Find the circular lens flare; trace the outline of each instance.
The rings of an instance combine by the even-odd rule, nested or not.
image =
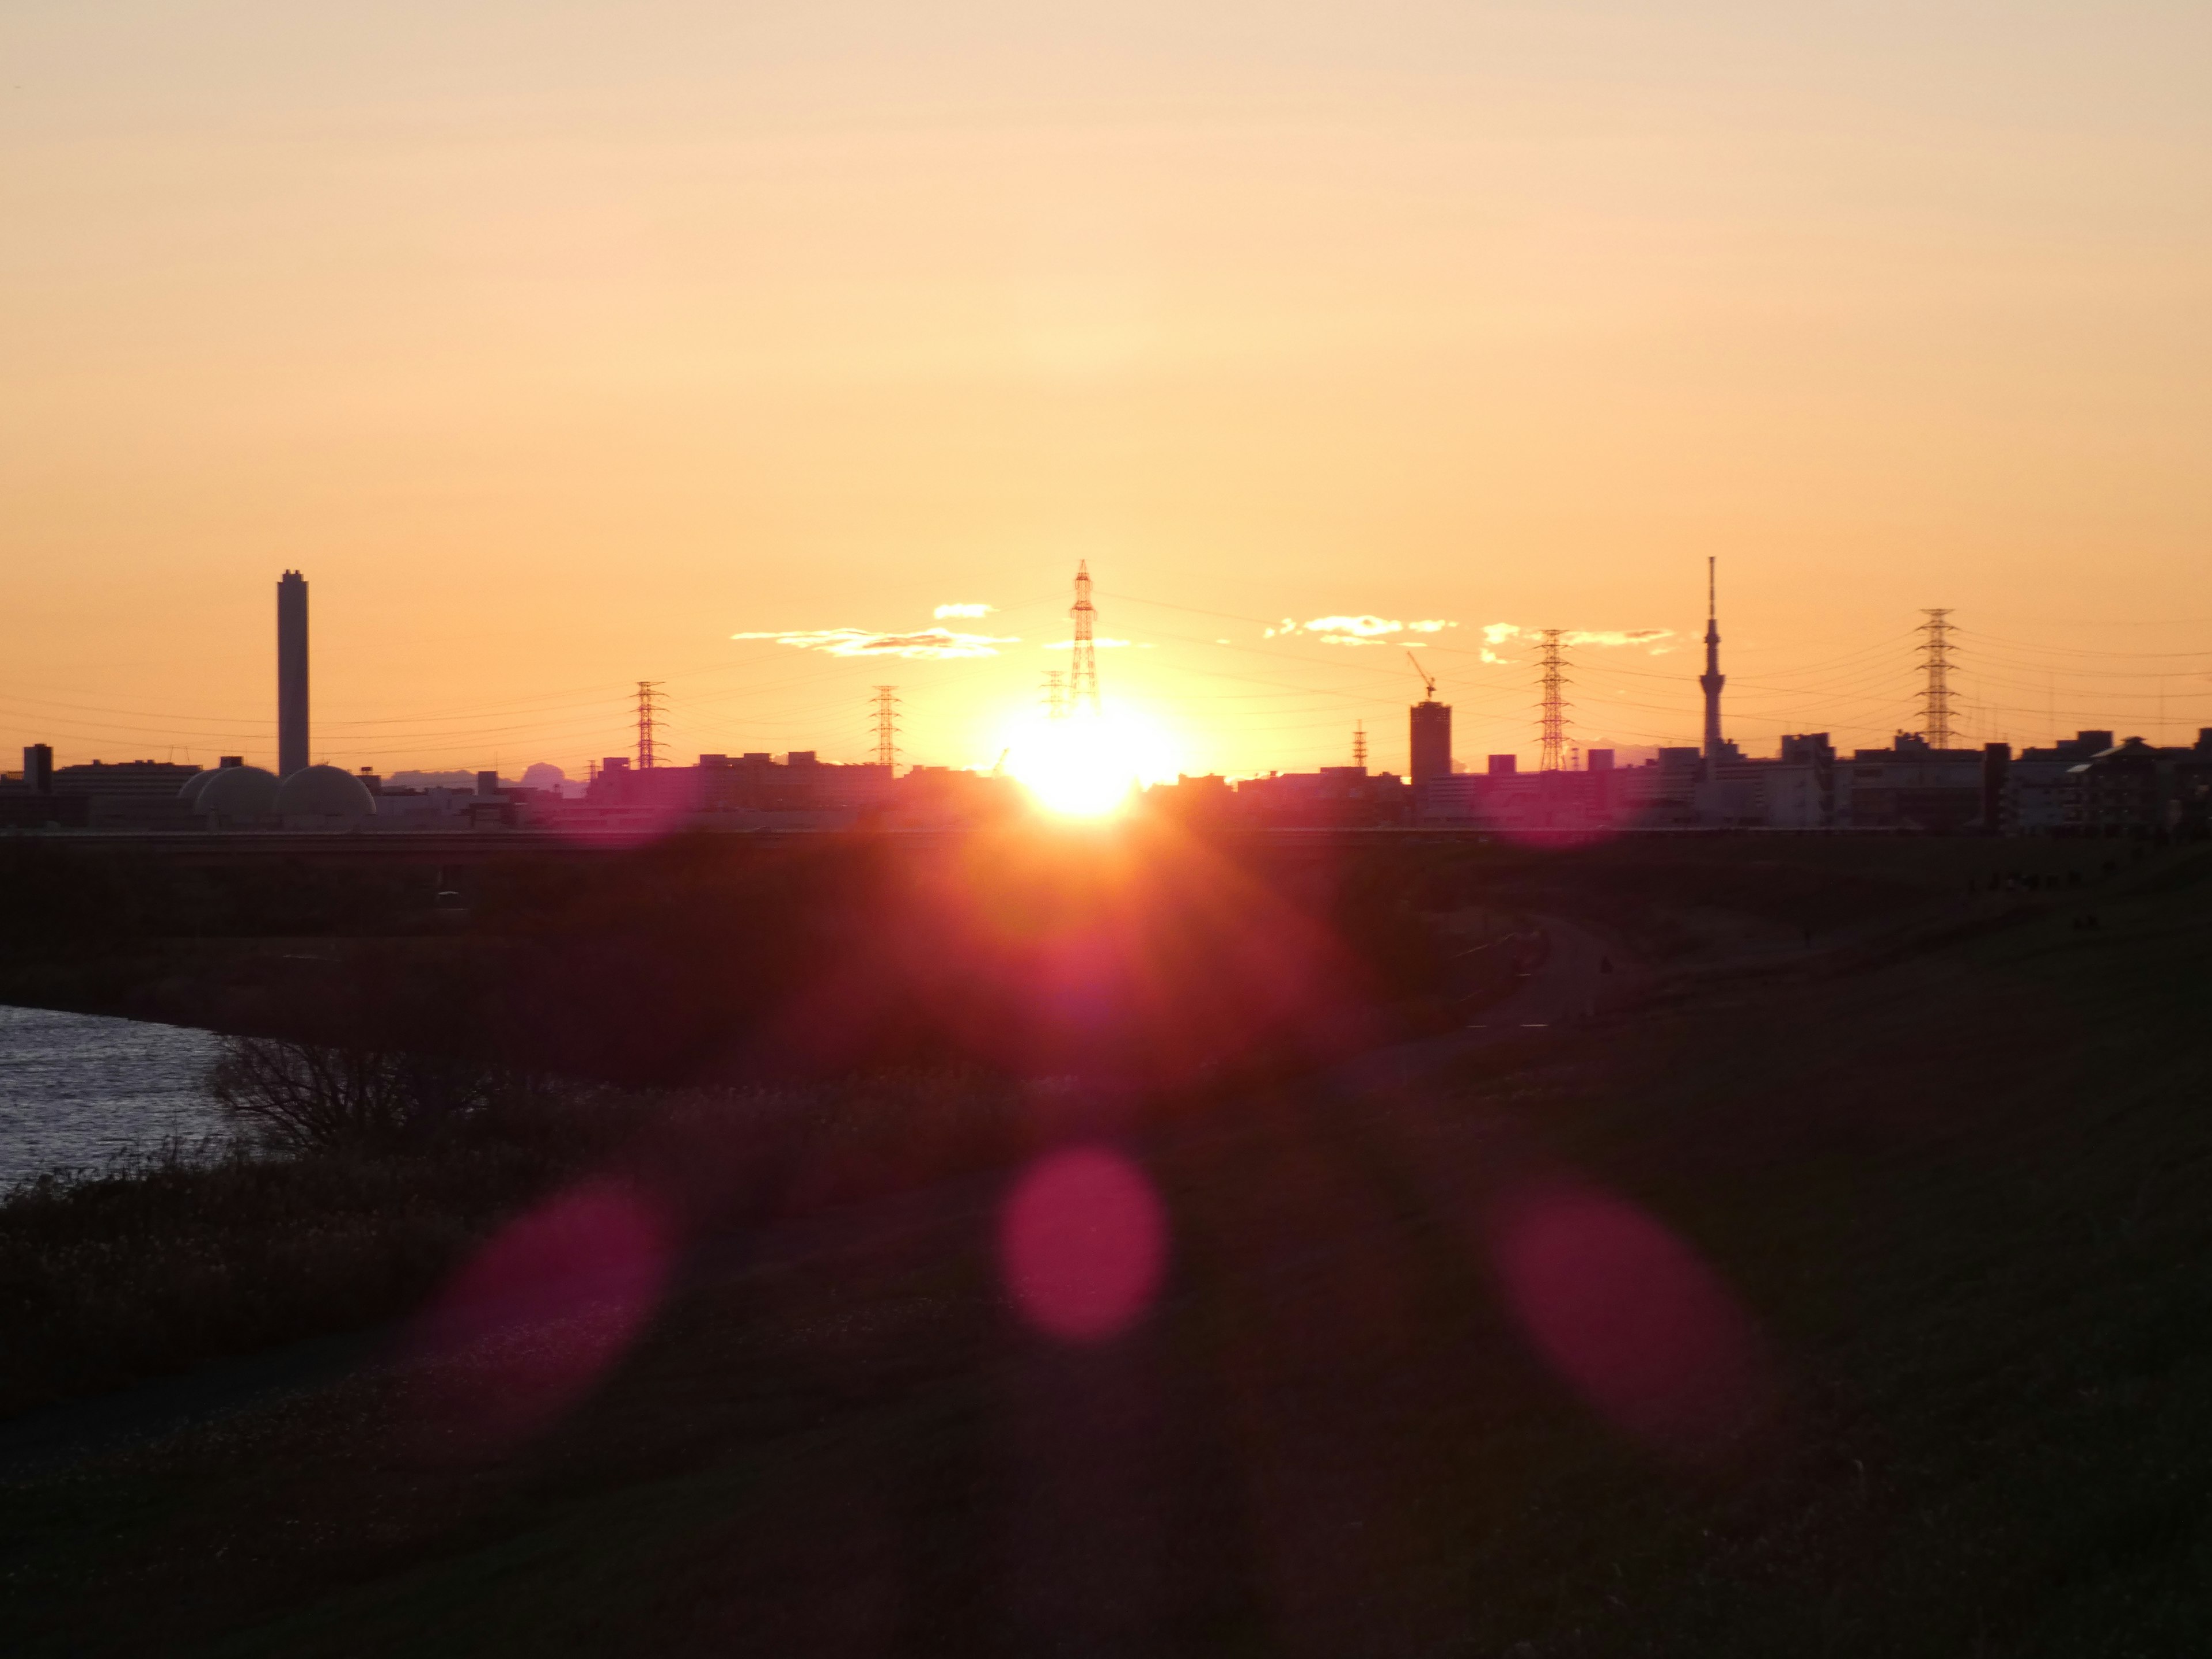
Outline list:
[[[1146,1176],[1129,1158],[1103,1146],[1082,1146],[1048,1155],[1024,1173],[1007,1199],[1000,1218],[1001,1267],[1017,1305],[1031,1323],[1052,1336],[1073,1343],[1101,1342],[1122,1332],[1146,1311],[1158,1290],[1167,1262],[1169,1231],[1165,1210]]]

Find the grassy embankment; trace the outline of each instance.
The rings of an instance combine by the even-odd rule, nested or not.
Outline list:
[[[1747,891],[1746,971],[1700,975],[1646,1009],[1399,1096],[1356,1101],[1288,1084],[1152,1129],[1141,1144],[1173,1217],[1177,1260],[1168,1297],[1141,1334],[1099,1352],[1060,1352],[1023,1331],[996,1287],[987,1193],[830,1232],[830,1248],[702,1275],[590,1403],[535,1445],[489,1463],[427,1456],[410,1437],[407,1387],[381,1375],[8,1494],[8,1617],[27,1646],[78,1652],[210,1643],[226,1651],[1033,1651],[1052,1644],[1194,1651],[1665,1653],[2185,1653],[2202,1645],[2212,1559],[2212,1218],[2203,1207],[2212,860],[2176,852],[2091,887],[1964,899],[2011,850],[1926,845],[1838,871],[1844,853],[1811,844],[1729,884],[1723,854],[1597,854],[1528,866],[1520,881],[1646,939],[1706,938]],[[1638,1201],[1701,1253],[1741,1297],[1777,1366],[1778,1404],[1725,1457],[1686,1464],[1609,1431],[1534,1360],[1500,1306],[1479,1218],[1519,1170],[1564,1170]],[[1788,946],[1841,874],[1855,884],[1821,951]],[[1881,936],[1854,923],[1917,896],[1942,901],[1918,927]]]

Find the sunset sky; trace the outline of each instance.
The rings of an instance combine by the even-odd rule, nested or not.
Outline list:
[[[0,27],[0,744],[52,741],[62,759],[274,757],[274,580],[295,566],[313,584],[316,757],[351,767],[564,765],[627,748],[632,683],[664,681],[670,750],[870,752],[869,687],[899,685],[907,760],[988,766],[1055,665],[1077,559],[1097,580],[1104,696],[1144,713],[1168,773],[1342,764],[1364,718],[1377,767],[1404,767],[1412,641],[1455,708],[1460,757],[1535,745],[1528,629],[1577,629],[1571,736],[1583,745],[1695,742],[1705,556],[1720,557],[1729,736],[1764,754],[1784,730],[1871,744],[1913,724],[1918,608],[1955,607],[1965,737],[2032,742],[2087,724],[2186,742],[2212,708],[2212,6],[2173,4],[842,3],[10,3]],[[931,656],[930,629],[975,636],[992,654]],[[924,655],[832,655],[879,634]]]

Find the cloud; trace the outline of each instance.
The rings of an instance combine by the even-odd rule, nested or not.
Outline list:
[[[939,620],[951,618],[979,618],[994,611],[994,607],[988,604],[973,602],[955,602],[939,605],[935,609],[933,616]]]
[[[827,629],[738,633],[731,637],[739,640],[769,640],[789,647],[817,651],[843,658],[890,656],[917,659],[939,659],[997,656],[996,646],[1019,641],[1016,636],[992,636],[934,628],[896,635],[849,628]]]
[[[1674,638],[1674,630],[1661,628],[1628,630],[1564,629],[1560,641],[1566,647],[1643,647],[1653,655],[1664,654],[1674,647],[1666,642]],[[1534,640],[1543,630],[1502,623],[1486,624],[1481,630],[1486,643],[1480,659],[1492,664],[1514,660],[1498,655],[1492,648],[1514,639]]]
[[[1405,624],[1401,621],[1388,619],[1371,614],[1356,616],[1334,615],[1313,619],[1304,624],[1305,631],[1318,634],[1333,634],[1364,639],[1404,631]]]
[[[1562,641],[1568,646],[1590,645],[1607,647],[1640,646],[1657,651],[1666,648],[1658,642],[1672,638],[1674,630],[1660,629],[1632,630],[1569,630]]]
[[[1431,634],[1459,625],[1455,622],[1440,618],[1405,621],[1368,613],[1354,615],[1333,615],[1312,619],[1302,624],[1286,617],[1279,625],[1264,629],[1263,638],[1306,634],[1316,636],[1323,643],[1350,645],[1389,643],[1389,636],[1411,632]]]

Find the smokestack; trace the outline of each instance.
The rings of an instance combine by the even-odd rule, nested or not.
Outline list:
[[[287,571],[277,586],[278,661],[278,776],[286,777],[310,764],[307,585],[300,572]]]

